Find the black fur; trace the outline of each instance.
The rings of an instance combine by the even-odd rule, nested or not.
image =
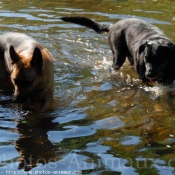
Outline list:
[[[61,19],[64,21],[73,23],[85,26],[91,28],[97,32],[109,32],[109,36],[108,41],[113,54],[113,68],[116,70],[120,69],[127,57],[129,61],[135,68],[138,74],[140,79],[144,82],[156,81],[165,85],[171,84],[175,79],[175,46],[171,40],[158,28],[145,21],[139,19],[131,18],[122,20],[112,25],[102,25],[97,23],[90,19],[83,17],[62,17]]]
[[[102,24],[102,25],[99,24],[95,22],[90,19],[83,17],[61,17],[60,19],[66,22],[69,22],[85,26],[91,28],[98,33],[105,32],[109,32],[109,25]]]

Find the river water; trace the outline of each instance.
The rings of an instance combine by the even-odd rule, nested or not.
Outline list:
[[[102,34],[98,34],[91,30],[77,25],[63,22],[59,18],[62,16],[85,16],[94,20],[100,23],[112,24],[122,19],[136,17],[147,21],[162,29],[168,37],[175,41],[175,2],[171,0],[100,0],[96,1],[92,0],[65,0],[53,1],[45,0],[41,1],[31,0],[18,0],[14,1],[8,0],[0,0],[0,34],[8,31],[25,33],[42,43],[52,53],[54,60],[54,101],[49,109],[41,113],[35,113],[29,110],[23,109],[20,105],[12,104],[12,96],[13,90],[5,89],[0,90],[0,174],[77,174],[100,175],[151,175],[168,175],[175,174],[175,88],[169,88],[158,85],[150,87],[142,83],[139,79],[133,68],[127,61],[120,70],[116,72],[112,70],[112,55],[107,40],[108,36],[106,33]]]

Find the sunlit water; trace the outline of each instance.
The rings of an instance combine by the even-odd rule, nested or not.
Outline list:
[[[112,55],[107,42],[107,34],[97,34],[93,31],[77,25],[61,22],[58,17],[66,15],[85,16],[94,19],[99,22],[109,24],[130,17],[138,17],[154,24],[162,29],[173,40],[175,40],[174,25],[175,13],[175,3],[172,1],[135,1],[131,0],[127,1],[81,1],[83,0],[69,1],[64,0],[58,1],[22,1],[18,0],[15,2],[5,0],[0,2],[0,21],[1,33],[12,31],[26,33],[40,42],[48,48],[54,57],[54,66],[55,70],[54,75],[54,100],[50,108],[44,112],[33,112],[28,109],[23,108],[23,106],[12,103],[12,96],[13,90],[5,89],[1,89],[0,94],[0,174],[28,174],[40,174],[74,174],[78,173],[95,175],[99,174],[106,175],[111,174],[115,175],[158,174],[174,174],[175,161],[174,157],[175,141],[175,106],[175,89],[161,86],[157,84],[152,87],[144,84],[140,81],[132,66],[131,67],[127,61],[120,70],[116,72],[111,68],[112,62]]]

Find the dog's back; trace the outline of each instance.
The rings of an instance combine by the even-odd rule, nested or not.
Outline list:
[[[2,51],[9,50],[7,49],[11,46],[9,45],[13,45],[15,49],[18,49],[18,47],[23,47],[25,43],[26,46],[32,45],[30,46],[33,46],[32,43],[36,43],[40,44],[37,41],[27,35],[21,33],[9,32],[10,33],[5,33],[0,35],[0,48]]]
[[[165,42],[165,40],[168,42],[172,42],[164,33],[164,32],[157,27],[143,20],[135,18],[129,18],[127,19],[121,20],[114,24],[110,26],[109,35],[111,39],[112,36],[110,35],[115,35],[115,39],[116,41],[116,36],[120,36],[120,37],[124,36],[123,40],[124,40],[129,43],[130,42],[132,43],[128,44],[133,47],[134,44],[138,44],[138,42],[140,43],[143,41],[155,39],[156,36],[158,40],[159,39],[163,39]]]

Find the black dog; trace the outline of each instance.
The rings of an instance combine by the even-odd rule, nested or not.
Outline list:
[[[139,19],[131,18],[120,21],[112,25],[102,25],[95,22],[90,19],[83,17],[62,17],[61,19],[64,21],[86,26],[93,29],[98,33],[103,32],[109,32],[109,36],[108,41],[113,54],[113,67],[116,71],[122,66],[125,61],[126,57],[128,58],[129,62],[133,65],[138,74],[140,79],[144,82],[154,82],[156,81],[164,85],[172,84],[175,79],[175,46],[169,38],[158,28],[154,26],[149,23]]]

